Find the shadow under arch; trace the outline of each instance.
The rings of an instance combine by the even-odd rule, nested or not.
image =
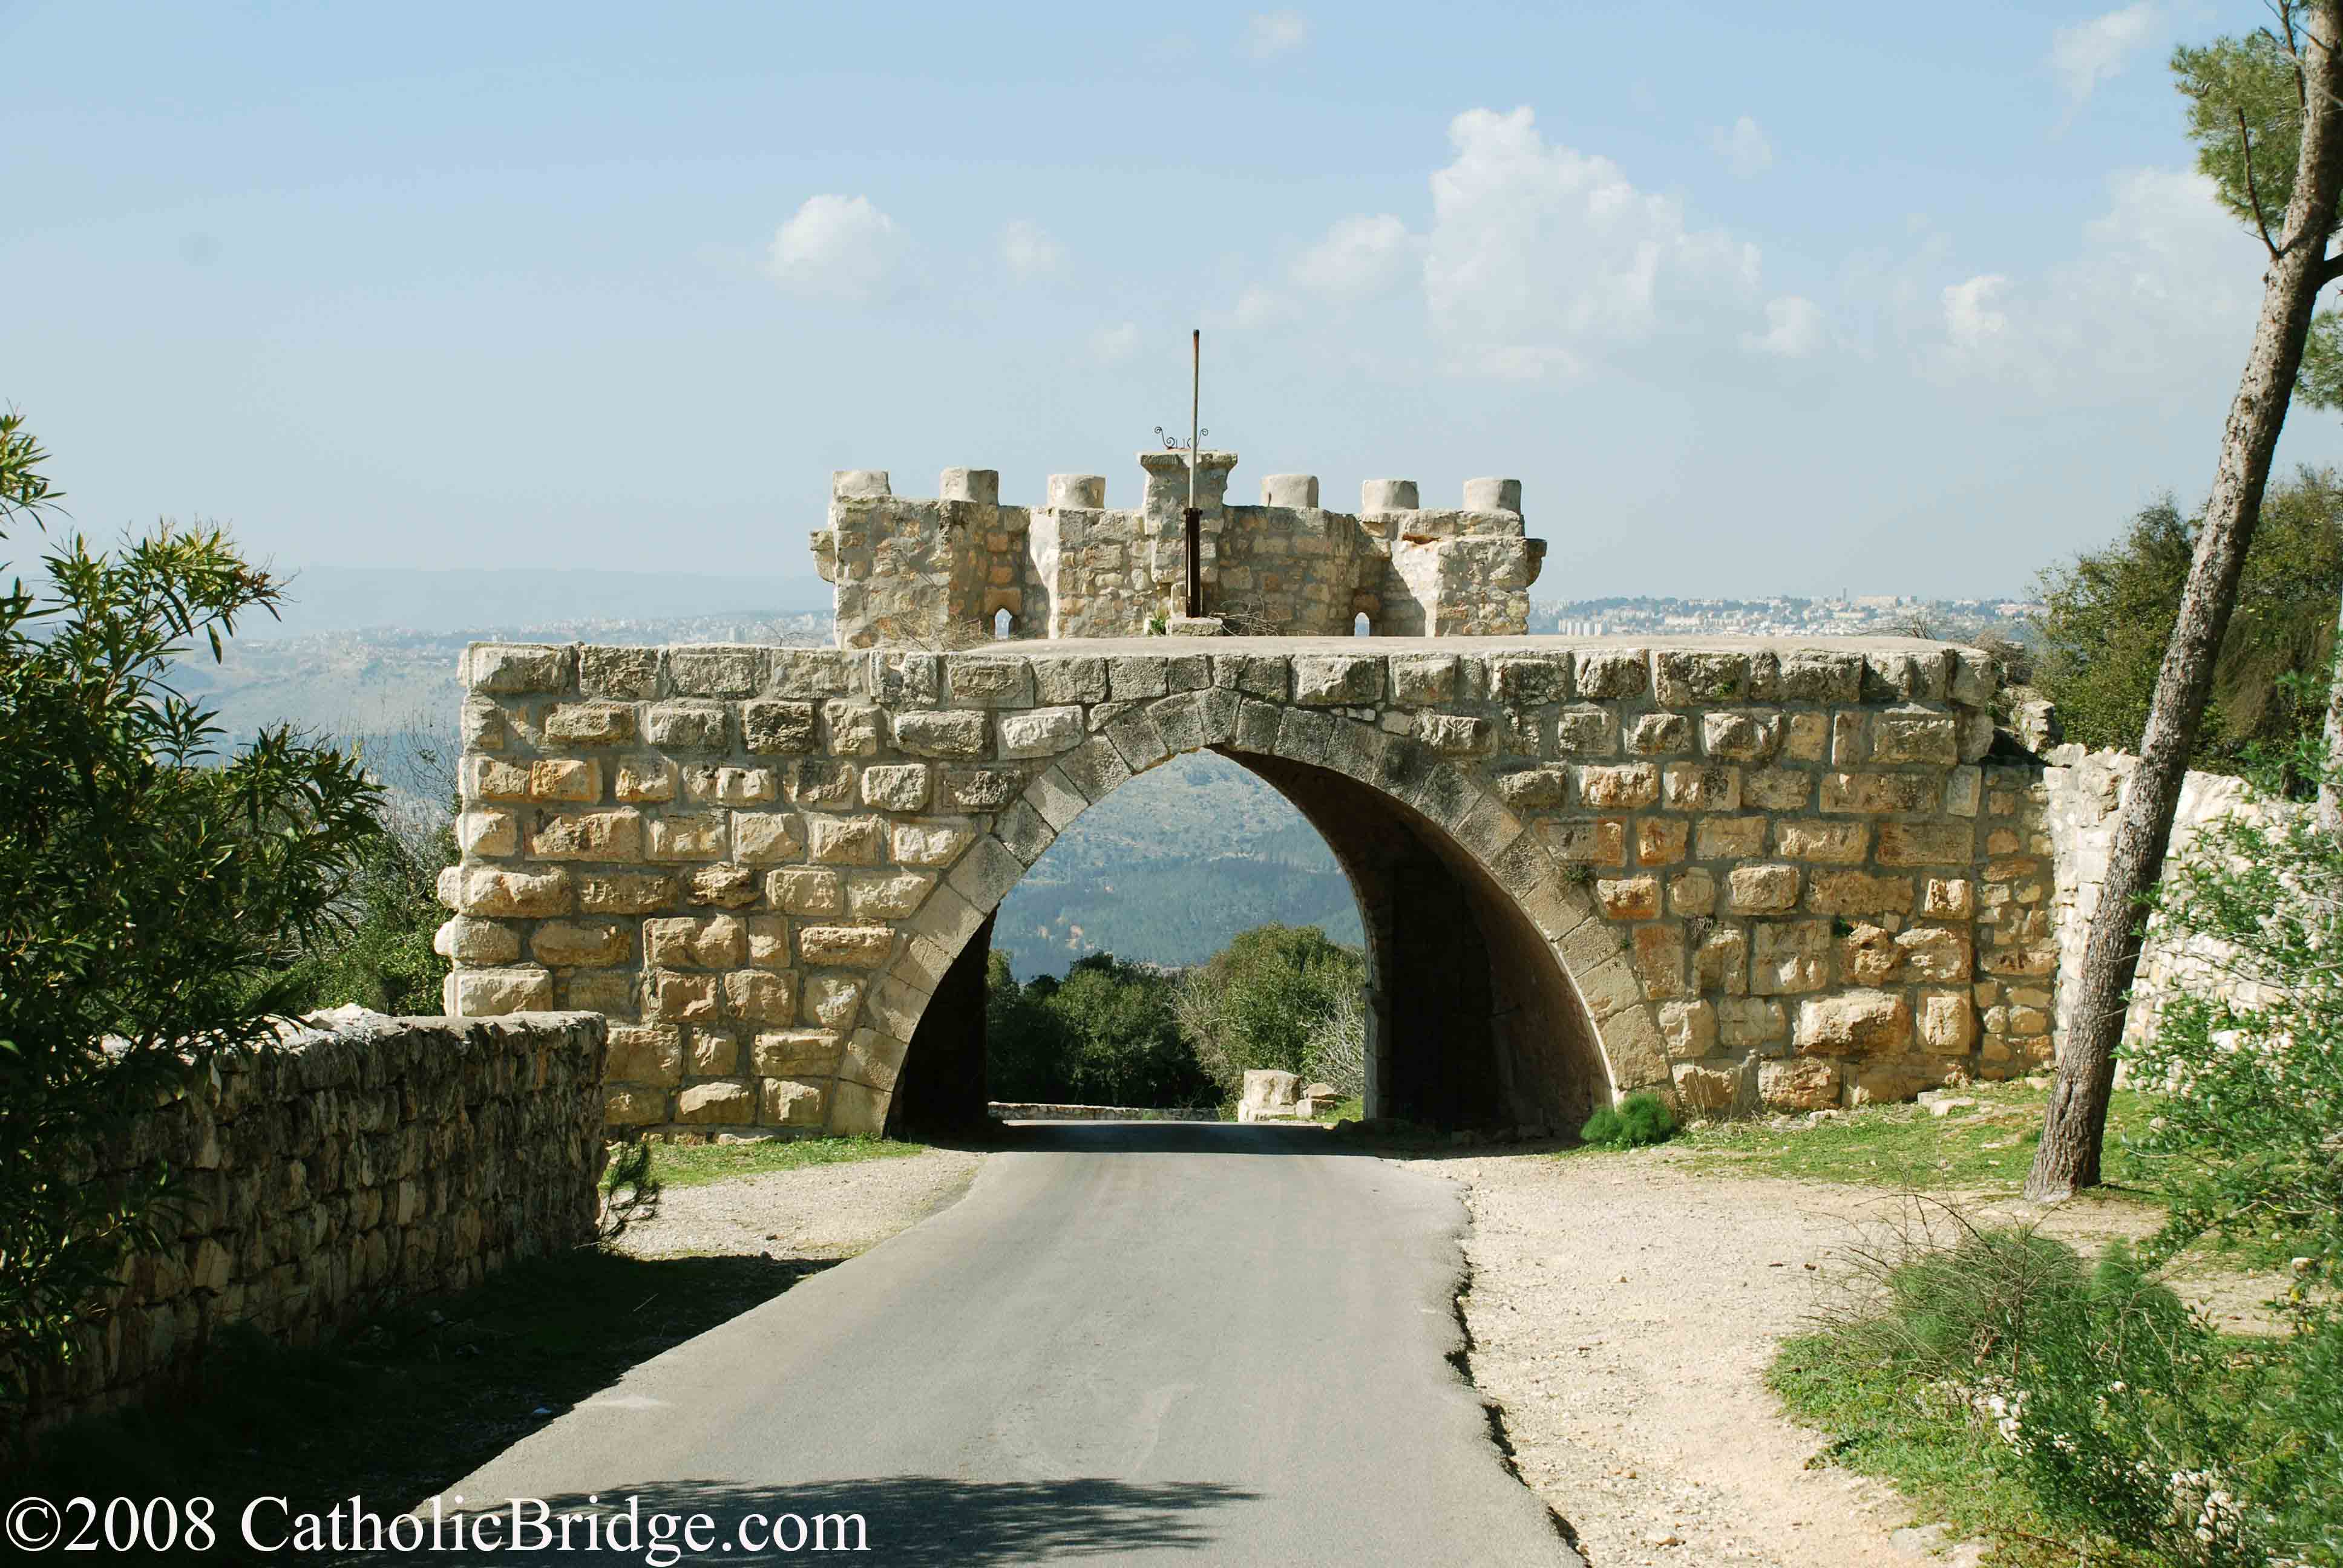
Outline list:
[[[1175,745],[1096,792],[1097,799],[1175,756],[1207,749],[1234,760],[1275,788],[1323,837],[1350,882],[1366,931],[1369,1031],[1367,1111],[1440,1125],[1578,1126],[1592,1108],[1664,1071],[1623,940],[1580,885],[1565,879],[1541,842],[1473,776],[1409,738],[1332,714],[1308,713],[1334,738],[1314,762],[1282,753],[1292,725],[1228,726],[1228,733]],[[878,1120],[893,1133],[963,1133],[984,1121],[984,984],[994,914],[1015,878],[990,893],[945,954],[932,986],[905,982],[916,961],[900,956],[879,982],[891,998],[892,1030],[860,1032],[855,1060],[869,1089],[886,1096]],[[1093,802],[1059,776],[1033,781],[1025,800],[1054,794],[1059,804],[1051,842]],[[1611,1009],[1592,1008],[1573,970],[1594,972]],[[1307,710],[1260,704],[1292,718]]]

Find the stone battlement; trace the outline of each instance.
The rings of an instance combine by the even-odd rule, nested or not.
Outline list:
[[[1183,517],[1191,478],[1185,452],[1141,452],[1145,490],[1139,508],[1109,509],[1103,475],[1051,475],[1041,507],[1001,506],[996,470],[947,468],[935,498],[897,498],[884,470],[834,472],[828,523],[811,540],[820,575],[834,585],[836,641],[842,647],[966,647],[1005,633],[1015,639],[1138,637],[1177,613],[1183,577]],[[1322,509],[1315,475],[1267,475],[1260,506],[1230,505],[1225,497],[1236,454],[1205,451],[1194,475],[1205,611],[1236,631],[1272,636],[1347,636],[1363,615],[1372,636],[1509,636],[1526,630],[1529,587],[1539,575],[1546,542],[1526,537],[1518,480],[1471,478],[1456,508],[1423,508],[1415,480],[1367,480],[1356,513]]]

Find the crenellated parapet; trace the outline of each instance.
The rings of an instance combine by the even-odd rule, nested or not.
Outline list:
[[[960,647],[996,638],[1141,637],[1175,615],[1183,579],[1184,514],[1191,494],[1188,454],[1151,450],[1139,455],[1145,485],[1139,508],[1108,508],[1103,475],[1051,475],[1041,507],[1002,506],[996,470],[946,469],[936,498],[896,498],[884,471],[835,472],[827,527],[811,537],[819,570],[834,587],[836,640],[841,647]],[[1517,479],[1467,480],[1459,508],[1423,508],[1414,480],[1367,480],[1356,513],[1322,508],[1314,475],[1267,476],[1258,506],[1226,501],[1235,453],[1202,452],[1194,476],[1205,611],[1235,632],[1284,636],[1348,636],[1363,616],[1372,636],[1516,636],[1526,630],[1529,587],[1537,578],[1546,545],[1526,535]]]

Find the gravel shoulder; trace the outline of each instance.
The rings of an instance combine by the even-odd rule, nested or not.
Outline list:
[[[728,1179],[664,1192],[656,1217],[635,1223],[617,1241],[618,1250],[643,1259],[701,1255],[837,1260],[860,1253],[955,1201],[966,1191],[985,1157],[982,1151],[930,1147],[916,1155],[860,1161]]]
[[[1464,1183],[1473,1222],[1466,1246],[1471,1284],[1463,1302],[1476,1386],[1501,1407],[1523,1478],[1574,1528],[1594,1565],[1748,1563],[1771,1568],[1910,1568],[1940,1544],[1933,1531],[1911,1531],[1909,1507],[1887,1486],[1826,1466],[1808,1468],[1825,1442],[1782,1414],[1763,1379],[1777,1342],[1799,1330],[1829,1285],[1833,1255],[1885,1218],[1893,1197],[1873,1188],[1687,1171],[1681,1153],[1663,1150],[1559,1161],[1524,1153],[1405,1161]],[[2155,1213],[2134,1204],[2087,1204],[2053,1211],[2043,1229],[2084,1248],[2154,1228]],[[1955,1561],[1976,1562],[1976,1548],[1954,1546]],[[2007,1217],[2042,1218],[2010,1202]],[[2255,1294],[2231,1279],[2223,1294]]]

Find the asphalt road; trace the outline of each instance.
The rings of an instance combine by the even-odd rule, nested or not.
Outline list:
[[[836,1561],[832,1553],[739,1552],[744,1528],[760,1546],[779,1515],[862,1514],[869,1549],[850,1560],[884,1564],[1112,1563],[1508,1565],[1575,1563],[1543,1505],[1504,1470],[1482,1405],[1448,1359],[1463,1343],[1452,1307],[1464,1212],[1451,1185],[1343,1149],[1314,1128],[1067,1123],[1025,1127],[957,1204],[877,1248],[645,1364],[451,1487],[467,1512],[514,1497],[545,1501],[556,1515],[597,1495],[603,1506],[710,1516],[712,1551],[686,1561]],[[465,1553],[461,1561],[571,1563],[601,1560],[574,1525],[570,1552]],[[659,1563],[639,1543],[626,1560]]]

